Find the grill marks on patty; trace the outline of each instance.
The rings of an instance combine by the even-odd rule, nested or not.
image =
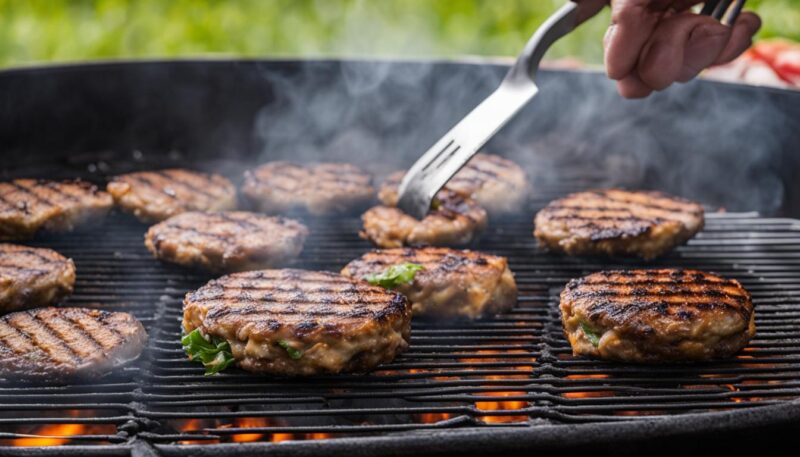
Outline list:
[[[370,284],[331,273],[286,269],[253,271],[231,274],[210,282],[196,291],[188,294],[184,301],[184,329],[187,333],[199,327],[203,333],[226,339],[231,345],[234,357],[242,368],[250,371],[292,375],[304,375],[369,370],[378,364],[391,360],[406,348],[410,329],[410,307],[404,296]],[[304,354],[301,359],[293,360],[278,343],[288,344]]]
[[[292,322],[311,316],[324,317],[318,324],[323,326],[327,323],[339,324],[343,321],[369,316],[374,319],[382,319],[393,313],[401,313],[405,309],[402,300],[396,300],[396,295],[381,288],[330,273],[295,270],[262,270],[231,275],[212,282],[186,297],[189,302],[208,307],[207,320],[244,315],[257,315],[255,319],[268,320],[276,314]]]
[[[75,267],[71,259],[66,258],[52,250],[10,244],[0,243],[0,311],[9,311],[52,304],[72,293],[75,280]]]
[[[611,189],[576,193],[550,203],[536,215],[534,235],[548,248],[572,255],[593,254],[620,255],[637,255],[646,259],[658,257],[692,237],[703,227],[704,215],[702,207],[698,204],[657,192],[636,192]]]
[[[325,215],[345,212],[367,204],[374,196],[371,176],[355,165],[343,163],[321,163],[301,165],[283,161],[277,161],[264,164],[254,170],[245,173],[245,181],[242,189],[243,193],[257,209],[269,213],[278,213],[296,210],[303,210],[315,215]]]
[[[598,272],[569,282],[561,295],[561,307],[565,330],[576,354],[586,354],[621,360],[652,362],[675,360],[701,360],[732,355],[745,345],[755,332],[752,300],[750,295],[738,282],[696,270],[659,269]],[[603,335],[597,348],[593,348],[582,335],[581,323]]]
[[[130,212],[143,221],[160,221],[187,211],[218,211],[234,209],[236,205],[236,189],[229,180],[219,175],[202,173],[183,169],[167,169],[165,170],[138,172],[117,176],[108,185],[107,189],[118,205],[126,211]]]
[[[41,228],[53,231],[70,231],[92,219],[104,216],[112,206],[112,200],[109,195],[98,190],[96,186],[79,180],[58,182],[46,180],[24,179],[17,179],[9,182],[0,182],[0,239],[22,239],[30,237]]]
[[[517,298],[516,283],[505,258],[472,251],[435,247],[421,248],[401,248],[372,251],[351,262],[342,270],[342,274],[355,278],[361,278],[367,275],[381,273],[391,266],[406,263],[422,264],[423,269],[416,272],[413,282],[397,285],[396,290],[409,298],[415,315],[443,318],[460,318],[475,319],[505,311],[514,306]]]
[[[460,245],[467,244],[477,238],[486,227],[488,219],[487,212],[473,200],[447,189],[443,189],[437,193],[434,203],[435,207],[422,220],[418,220],[406,214],[397,208],[385,206],[377,206],[370,209],[362,215],[363,229],[360,233],[360,237],[372,241],[377,247],[388,248],[407,246],[440,245]]]
[[[255,213],[231,211],[212,213],[189,212],[178,215],[151,227],[145,236],[145,245],[157,258],[187,266],[204,268],[214,271],[236,271],[271,267],[286,263],[297,257],[302,249],[309,230],[296,220],[279,217],[271,217]]]
[[[705,311],[719,309],[739,313],[744,320],[748,320],[752,312],[751,297],[736,280],[729,280],[692,270],[633,270],[602,272],[572,281],[567,286],[567,296],[574,300],[585,300],[593,302],[586,309],[590,317],[597,317],[605,315],[622,323],[628,315],[645,311],[650,311],[665,316],[688,319],[697,311]]]
[[[32,310],[12,313],[0,318],[0,373],[3,377],[40,378],[44,380],[54,380],[71,379],[76,377],[87,378],[103,374],[133,360],[139,356],[147,337],[142,325],[131,314],[83,308],[41,308]]]

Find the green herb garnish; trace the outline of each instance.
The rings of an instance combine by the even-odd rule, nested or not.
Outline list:
[[[297,349],[291,346],[289,342],[285,340],[278,340],[277,345],[285,349],[291,359],[296,360],[300,359],[303,355],[303,351]]]
[[[591,343],[594,347],[598,347],[601,335],[596,332],[590,328],[587,324],[581,322],[580,327],[587,338]]]
[[[436,197],[434,197],[431,201],[430,209],[435,211],[439,209],[442,205],[442,204],[441,200]]]
[[[189,356],[192,361],[198,360],[203,364],[206,369],[205,375],[210,375],[215,374],[225,369],[234,362],[230,344],[224,339],[212,336],[208,339],[202,335],[199,329],[196,329],[182,337],[181,341],[184,350]]]
[[[374,285],[378,285],[388,289],[393,289],[402,284],[410,283],[414,280],[416,273],[425,268],[421,265],[412,263],[402,263],[404,264],[393,265],[381,273],[368,275],[364,276],[363,279]]]

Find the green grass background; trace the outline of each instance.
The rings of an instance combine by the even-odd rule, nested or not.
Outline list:
[[[263,56],[346,56],[447,57],[461,55],[515,55],[540,22],[561,4],[563,0],[140,0],[0,0],[0,66],[14,66],[35,63],[117,58],[151,58],[180,56],[225,55],[256,57]],[[780,36],[800,41],[800,0],[750,0],[747,6],[761,14],[765,24],[758,37],[764,38]],[[602,62],[601,39],[608,21],[607,10],[554,47],[550,57],[574,55],[590,63]]]

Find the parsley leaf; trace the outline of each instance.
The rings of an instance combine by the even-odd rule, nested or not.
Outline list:
[[[291,359],[296,360],[300,359],[303,355],[303,351],[297,349],[291,346],[289,342],[285,340],[278,340],[277,345],[285,349]]]
[[[364,276],[363,279],[374,285],[378,285],[388,289],[393,289],[402,284],[410,283],[414,280],[416,273],[425,268],[421,265],[412,263],[402,263],[404,264],[393,265],[381,273],[368,275]]]
[[[189,356],[192,361],[198,360],[205,366],[206,370],[205,375],[213,375],[225,369],[232,364],[234,360],[229,343],[224,339],[213,336],[208,339],[202,335],[199,329],[196,329],[182,337],[181,342],[184,350]]]
[[[580,322],[580,327],[587,338],[594,347],[598,347],[600,339],[602,335],[599,334],[590,328],[586,323]]]

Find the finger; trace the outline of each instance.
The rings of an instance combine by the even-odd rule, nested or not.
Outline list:
[[[755,13],[749,12],[743,12],[737,19],[735,23],[732,27],[731,36],[726,46],[714,62],[712,64],[723,64],[731,61],[737,57],[751,46],[753,37],[761,27],[761,19]]]
[[[685,72],[684,67],[687,63],[692,71],[696,67],[709,64],[714,61],[726,45],[730,32],[728,28],[712,18],[691,13],[681,13],[664,20],[658,26],[644,47],[637,66],[637,71],[641,80],[655,90],[661,90],[678,80]],[[686,49],[691,40],[691,51],[687,56]],[[692,60],[686,61],[686,56]]]
[[[714,24],[702,24],[695,28],[691,33],[684,50],[683,65],[676,81],[686,82],[697,76],[701,71],[710,66],[716,61],[730,41],[732,29],[719,23]]]
[[[611,4],[611,23],[604,38],[605,56],[605,65],[608,76],[612,79],[620,80],[630,73],[635,67],[642,48],[655,28],[663,12],[652,8],[650,0],[613,0]]]
[[[653,89],[651,88],[641,81],[636,73],[631,73],[631,74],[622,79],[617,82],[617,89],[621,96],[630,99],[642,98],[646,97],[652,93]]]

